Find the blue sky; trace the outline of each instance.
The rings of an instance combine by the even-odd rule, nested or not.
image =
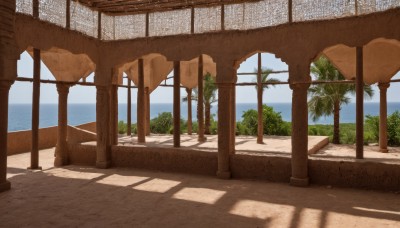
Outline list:
[[[291,102],[292,91],[290,90],[288,85],[278,85],[265,90],[263,98],[265,103],[286,103]],[[18,103],[23,104],[32,102],[32,83],[24,82],[16,82],[12,87],[10,91],[10,104]],[[69,99],[69,103],[95,103],[96,99],[96,92],[95,87],[74,86],[70,90]],[[173,92],[172,88],[167,87],[158,87],[151,95],[151,103],[172,103]],[[21,56],[21,58],[18,63],[18,75],[22,77],[32,77],[33,73],[33,60],[25,51]],[[253,86],[245,87],[241,86],[237,88],[237,103],[256,103],[256,91]],[[55,85],[47,84],[41,84],[41,103],[58,103],[58,96]],[[262,54],[262,66],[270,68],[276,71],[287,70],[287,65],[279,59],[276,59],[274,55],[270,54]],[[253,72],[257,65],[257,55],[254,55],[241,64],[238,72]],[[393,83],[388,90],[388,102],[400,102],[400,83]],[[41,74],[41,78],[55,80],[52,75],[44,64],[42,64]],[[119,95],[119,103],[126,103],[126,98],[127,94],[126,89],[120,88],[118,93]],[[376,85],[372,85],[375,92],[374,97],[370,100],[366,100],[366,102],[379,102],[379,91]],[[254,76],[238,76],[238,82],[253,82],[255,78]],[[285,74],[277,74],[272,76],[282,81],[287,81],[289,75]],[[132,98],[134,104],[136,101],[136,93],[133,89]],[[91,75],[87,81],[93,81],[93,75]],[[400,78],[400,72],[394,78]],[[183,89],[181,92],[182,96],[186,93]],[[167,83],[173,84],[172,80]]]

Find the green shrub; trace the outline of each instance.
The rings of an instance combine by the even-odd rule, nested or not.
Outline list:
[[[125,134],[127,131],[127,126],[123,121],[119,121],[118,124],[118,133],[121,134]]]
[[[286,136],[291,134],[291,127],[290,123],[288,123],[282,120],[282,116],[279,112],[275,112],[273,108],[263,104],[263,119],[264,135],[275,135]],[[258,119],[258,111],[251,109],[244,112],[242,116],[243,120],[240,124],[239,132],[245,135],[257,135]]]
[[[397,111],[387,117],[387,129],[388,145],[391,146],[399,146],[400,144],[400,112],[398,111]],[[366,118],[366,125],[372,133],[372,137],[377,141],[379,140],[379,116],[371,116],[369,114]]]
[[[152,133],[163,134],[171,133],[171,131],[173,124],[173,120],[172,113],[166,112],[162,112],[164,113],[160,113],[156,118],[150,120],[150,129]]]

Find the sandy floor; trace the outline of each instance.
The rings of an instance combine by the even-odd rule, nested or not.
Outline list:
[[[330,144],[324,148],[319,150],[317,154],[310,155],[310,157],[315,158],[337,159],[344,160],[355,160],[355,145],[338,145]],[[395,164],[400,164],[400,147],[389,147],[389,153],[381,153],[378,146],[364,146],[364,158],[362,161],[368,162],[369,161],[388,163]]]
[[[256,144],[256,137],[252,136],[236,136],[236,151],[241,152],[246,152],[251,153],[255,152],[259,153],[276,154],[280,154],[284,156],[290,155],[291,151],[291,136],[264,136],[264,144]],[[172,147],[173,143],[173,139],[172,135],[157,135],[153,134],[146,137],[146,144],[137,144],[137,137],[121,137],[119,140],[119,145],[145,147]],[[218,147],[218,135],[207,135],[207,141],[203,143],[199,143],[197,140],[197,135],[181,135],[181,147],[185,148],[196,149],[194,150],[212,151],[216,152]],[[308,149],[311,150],[328,137],[322,136],[309,136],[309,140]]]
[[[115,169],[101,170],[93,168],[76,166],[67,166],[63,168],[52,168],[53,149],[40,152],[40,162],[44,170],[32,172],[26,170],[29,160],[29,154],[14,155],[9,157],[8,175],[12,184],[12,190],[0,194],[0,227],[400,227],[400,194],[344,189],[335,189],[324,187],[297,188],[283,184],[238,180],[221,180],[209,177],[127,169]]]

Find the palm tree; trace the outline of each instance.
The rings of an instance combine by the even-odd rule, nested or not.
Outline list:
[[[212,104],[216,102],[217,102],[217,97],[216,93],[217,89],[217,85],[215,83],[214,78],[210,75],[212,74],[208,73],[204,75],[204,85],[203,92],[205,111],[205,126],[204,133],[206,134],[210,134],[211,118],[211,112]],[[198,90],[193,88],[192,92],[191,99],[197,101],[198,95]],[[186,102],[188,101],[188,97],[184,97],[182,102]]]
[[[211,108],[213,103],[217,102],[217,97],[216,92],[218,88],[213,78],[210,73],[207,73],[204,77],[204,90],[203,95],[204,95],[205,115],[205,129],[204,133],[206,134],[210,134],[211,116]]]
[[[255,80],[257,84],[255,88],[257,92],[257,102],[258,120],[257,139],[257,143],[262,144],[263,144],[263,137],[264,133],[263,124],[263,104],[262,100],[264,89],[270,88],[269,87],[269,85],[265,85],[261,84],[261,88],[259,92],[258,89],[258,85],[259,87],[258,81],[258,77],[261,76],[260,79],[260,83],[275,82],[279,82],[279,80],[274,78],[269,78],[270,74],[272,73],[272,69],[266,68],[262,68],[261,65],[261,54],[259,54],[259,68],[254,70],[256,74],[257,72],[257,76]],[[276,85],[271,84],[274,86]]]
[[[280,82],[280,80],[275,78],[270,78],[270,76],[273,71],[272,69],[268,68],[262,68],[261,79],[261,83],[271,83]],[[269,85],[263,85],[262,88],[262,92],[264,92],[264,90],[270,88]],[[256,69],[255,68],[254,73],[256,73],[259,71]],[[256,82],[257,82],[257,78],[253,81]],[[255,87],[256,91],[257,89],[257,84]],[[275,87],[276,86],[272,84],[272,86],[273,86]]]
[[[328,84],[319,84],[311,86],[308,91],[309,95],[311,98],[308,102],[309,111],[313,121],[317,121],[321,116],[329,116],[333,114],[334,118],[334,132],[332,141],[335,145],[340,143],[340,131],[339,126],[341,105],[348,104],[351,100],[348,94],[354,95],[356,90],[355,84]],[[326,57],[322,56],[311,65],[311,74],[316,77],[317,80],[333,81],[340,80],[344,80],[345,78]],[[365,97],[371,98],[374,93],[371,86],[365,84],[364,89]]]

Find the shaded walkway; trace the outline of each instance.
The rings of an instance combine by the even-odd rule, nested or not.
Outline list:
[[[144,227],[289,227],[400,227],[400,202],[398,194],[344,189],[332,189],[324,187],[297,188],[282,184],[237,180],[221,180],[216,178],[130,169],[115,169],[101,170],[93,168],[76,166],[68,166],[61,168],[52,168],[53,150],[41,151],[41,164],[45,170],[36,172],[26,171],[26,165],[29,161],[29,154],[9,156],[10,167],[7,175],[13,183],[12,190],[0,195],[0,215],[1,227],[27,227],[31,226],[46,227],[69,227],[73,226],[86,227],[106,227],[110,226],[125,227],[139,226]]]

